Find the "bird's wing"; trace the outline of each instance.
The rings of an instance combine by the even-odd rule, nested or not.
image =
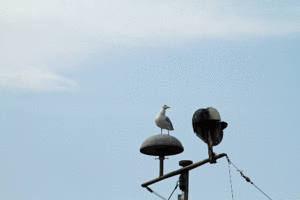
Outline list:
[[[170,119],[166,116],[166,120],[170,125],[172,129],[174,129],[172,123]]]

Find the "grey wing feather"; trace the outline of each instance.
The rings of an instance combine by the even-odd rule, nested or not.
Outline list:
[[[166,117],[166,121],[170,124],[171,128],[174,129],[171,121],[168,117]]]

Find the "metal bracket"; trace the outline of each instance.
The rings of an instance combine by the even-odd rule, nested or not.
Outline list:
[[[209,161],[212,165],[213,164],[217,163],[215,157],[215,153],[213,151],[213,147],[212,143],[213,144],[211,136],[211,132],[210,129],[207,129],[208,139],[208,144],[207,142],[208,146]]]

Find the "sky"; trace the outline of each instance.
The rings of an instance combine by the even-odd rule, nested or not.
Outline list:
[[[276,1],[262,0],[258,1],[216,0],[205,1],[191,0],[144,0],[110,1],[80,0],[48,0],[41,1],[0,0],[0,9],[0,198],[4,200],[96,200],[100,199],[119,200],[153,200],[158,198],[140,185],[159,176],[159,163],[155,156],[148,156],[140,153],[141,144],[149,137],[161,133],[154,121],[163,104],[170,106],[166,113],[173,123],[174,129],[170,134],[180,140],[184,148],[184,153],[167,157],[164,168],[165,173],[179,169],[179,160],[199,161],[208,158],[207,147],[194,133],[192,127],[192,117],[195,111],[201,108],[214,107],[219,111],[222,120],[228,123],[222,142],[213,149],[217,153],[226,153],[230,159],[252,182],[273,199],[300,199],[300,148],[298,144],[300,129],[298,125],[300,117],[299,95],[300,75],[300,1]],[[227,159],[221,157],[216,165],[207,164],[190,171],[189,199],[232,199]],[[234,199],[257,200],[268,199],[252,185],[246,182],[231,165],[232,184]],[[175,176],[154,184],[149,187],[167,199],[173,190],[179,177]],[[178,188],[171,198],[175,200],[181,192]]]

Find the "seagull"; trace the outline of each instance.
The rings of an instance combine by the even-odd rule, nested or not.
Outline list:
[[[169,106],[165,105],[163,105],[161,110],[156,117],[155,120],[156,125],[161,128],[161,135],[162,133],[162,129],[164,129],[168,130],[168,136],[169,134],[169,130],[174,130],[173,126],[170,120],[167,116],[165,116],[166,109],[170,108]]]

